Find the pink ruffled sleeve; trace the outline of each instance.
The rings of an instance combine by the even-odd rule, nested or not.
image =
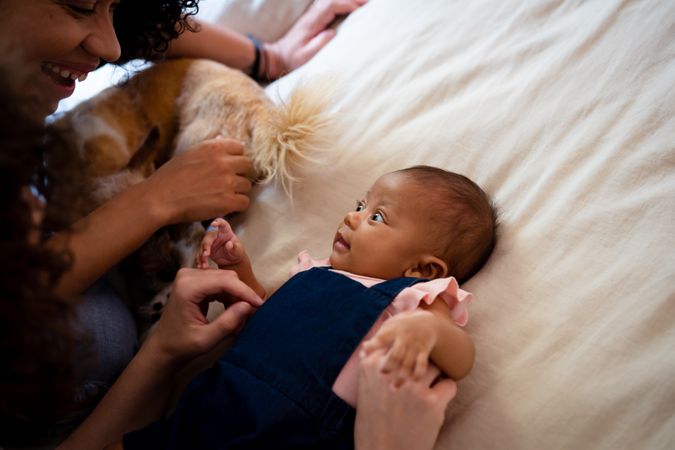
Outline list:
[[[298,255],[296,264],[292,268],[289,274],[289,278],[293,276],[300,272],[316,267],[325,266],[329,265],[327,257],[326,259],[317,260],[313,259],[307,250],[302,250]]]
[[[457,281],[451,277],[432,280],[427,282],[421,282],[404,289],[393,301],[391,306],[396,313],[412,310],[418,307],[420,302],[424,302],[428,305],[432,303],[438,296],[447,304],[450,309],[453,320],[460,326],[465,326],[468,321],[468,304],[474,299],[472,294],[459,288]]]

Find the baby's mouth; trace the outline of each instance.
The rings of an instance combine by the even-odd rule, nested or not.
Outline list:
[[[344,238],[340,232],[338,232],[334,241],[334,246],[347,250],[349,250],[351,246],[350,245]]]

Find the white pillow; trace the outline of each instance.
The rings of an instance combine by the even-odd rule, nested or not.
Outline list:
[[[203,0],[200,4],[199,18],[203,21],[221,24],[245,34],[251,33],[262,41],[271,42],[281,38],[314,0]]]

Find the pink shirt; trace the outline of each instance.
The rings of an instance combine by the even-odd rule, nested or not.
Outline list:
[[[364,342],[374,335],[386,319],[402,312],[412,310],[418,307],[422,301],[430,305],[438,296],[449,306],[453,320],[460,326],[464,326],[468,320],[468,305],[472,299],[472,294],[459,288],[456,280],[452,276],[419,283],[402,290],[385,310],[364,338]],[[358,388],[359,346],[351,356],[338,376],[332,388],[336,395],[355,408]],[[328,266],[328,260],[313,260],[307,251],[302,251],[298,256],[297,264],[291,269],[290,276],[313,267]],[[338,270],[333,270],[361,283],[366,287],[370,287],[385,280],[362,276]]]

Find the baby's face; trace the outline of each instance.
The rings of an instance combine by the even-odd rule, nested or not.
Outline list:
[[[396,173],[390,173],[379,178],[371,188],[364,199],[357,203],[355,210],[348,212],[339,226],[333,242],[333,247],[329,262],[333,268],[375,278],[390,279],[403,276],[406,269],[415,266],[423,252],[429,252],[431,244],[429,222],[434,215],[428,210],[422,190],[412,183],[403,175]]]

